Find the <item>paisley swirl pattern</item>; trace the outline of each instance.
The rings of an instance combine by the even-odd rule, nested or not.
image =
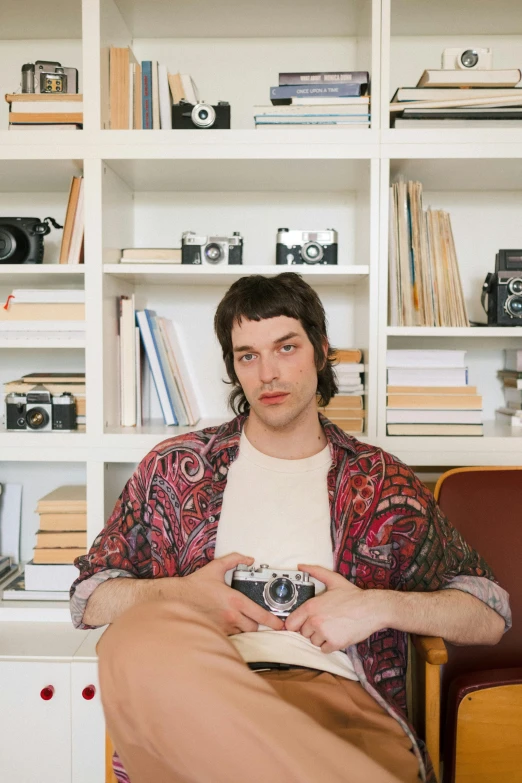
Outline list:
[[[464,590],[479,598],[504,617],[507,629],[511,623],[508,595],[497,583],[487,563],[466,542],[443,515],[430,492],[407,466],[383,450],[356,440],[319,415],[333,456],[328,481],[331,516],[331,533],[335,570],[361,588],[430,591],[447,588]],[[237,456],[245,417],[241,416],[223,425],[168,439],[157,445],[143,460],[125,486],[111,516],[87,554],[75,560],[81,574],[71,587],[71,611],[75,627],[90,628],[81,621],[87,601],[98,583],[119,576],[139,578],[174,577],[192,573],[212,560],[229,467]],[[364,688],[399,721],[412,740],[419,760],[422,780],[435,783],[431,763],[422,742],[416,737],[406,715],[407,635],[394,629],[384,629],[346,650]],[[118,781],[129,782],[119,760],[114,760]]]

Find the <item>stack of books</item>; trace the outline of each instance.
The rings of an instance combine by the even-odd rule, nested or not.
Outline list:
[[[465,363],[466,351],[448,350],[387,350],[387,406],[386,410],[387,434],[393,436],[483,436],[483,424],[482,397],[477,394],[476,387],[468,385],[468,372]]]
[[[189,74],[169,73],[166,66],[152,60],[137,61],[130,47],[111,47],[109,51],[108,73],[109,79],[109,117],[106,125],[112,129],[172,129],[172,104],[185,100],[194,104],[199,102],[199,95],[196,85]]]
[[[63,230],[59,261],[60,264],[76,264],[83,263],[84,259],[84,181],[83,176],[75,176],[72,178]]]
[[[338,381],[339,393],[331,399],[328,405],[321,410],[330,420],[346,432],[353,433],[362,433],[364,429],[364,385],[363,380],[364,366],[361,362],[362,358],[362,351],[358,349],[340,349],[336,351],[335,358],[338,362],[335,366],[335,371]]]
[[[83,98],[82,94],[32,93],[19,93],[17,94],[6,94],[5,99],[9,106],[9,130],[77,130],[83,128]]]
[[[134,297],[120,296],[119,300],[120,386],[121,426],[142,426],[142,383],[141,338],[159,400],[165,425],[183,426],[196,424],[200,417],[199,406],[194,390],[192,377],[182,345],[181,333],[176,324],[168,319],[159,317],[151,310],[135,311]]]
[[[43,385],[51,394],[58,395],[65,393],[72,394],[76,405],[77,423],[78,432],[85,431],[86,413],[86,396],[85,373],[32,373],[23,376],[19,379],[4,383],[3,388],[5,395],[12,393],[25,394],[36,385]]]
[[[445,70],[425,70],[416,87],[405,87],[397,90],[390,105],[391,123],[395,128],[454,128],[477,127],[522,127],[522,89],[516,87],[522,76],[520,69],[500,70],[480,70],[446,69]]]
[[[270,88],[271,106],[254,106],[254,117],[256,128],[304,127],[315,126],[330,128],[340,127],[369,128],[370,121],[369,72],[347,71],[347,72],[279,73],[279,86]]]
[[[442,210],[423,209],[421,182],[396,182],[390,189],[389,270],[389,322],[391,326],[469,326],[449,213]]]
[[[4,305],[0,307],[0,334],[2,338],[16,341],[29,336],[37,337],[39,342],[59,340],[65,344],[69,342],[84,339],[85,331],[85,294],[83,290],[73,289],[16,289],[8,296]]]
[[[127,248],[122,250],[122,254],[120,258],[120,263],[147,264],[181,264],[182,256],[181,248]]]
[[[73,563],[75,558],[86,553],[87,546],[86,505],[86,486],[61,486],[40,499],[36,510],[39,515],[39,526],[33,559],[25,565],[24,573],[18,576],[3,589],[3,600],[68,600],[70,586],[77,576],[77,570]]]
[[[497,372],[497,376],[502,380],[505,405],[497,409],[497,419],[502,422],[508,423],[514,428],[520,428],[522,433],[522,350],[505,350],[505,366],[503,370]]]

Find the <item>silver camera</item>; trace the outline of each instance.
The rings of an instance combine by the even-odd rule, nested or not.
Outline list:
[[[73,93],[78,93],[78,70],[75,68],[62,66],[59,62],[49,61],[35,61],[35,64],[29,63],[23,65],[21,71],[21,93],[52,93],[56,94]]]
[[[297,264],[337,264],[338,246],[338,233],[333,229],[307,231],[299,230],[290,230],[286,228],[280,228],[277,233],[276,248],[276,265]]]
[[[442,70],[453,70],[457,69],[466,70],[490,70],[492,67],[492,48],[476,48],[472,49],[452,48],[447,48],[443,51],[442,58]]]
[[[258,569],[240,563],[234,571],[232,576],[231,587],[241,592],[256,603],[279,617],[286,617],[299,606],[307,600],[315,596],[315,584],[310,581],[308,572],[286,569],[275,569],[263,563]]]
[[[198,235],[194,232],[188,231],[182,233],[182,264],[213,265],[236,264],[242,264],[243,240],[239,232],[233,232],[232,236],[210,236]]]
[[[6,424],[6,429],[10,431],[17,430],[28,430],[36,432],[46,432],[54,430],[69,431],[77,429],[76,408],[76,402],[73,396],[66,392],[60,395],[53,395],[42,385],[37,385],[24,394],[15,392],[7,394],[5,398]]]

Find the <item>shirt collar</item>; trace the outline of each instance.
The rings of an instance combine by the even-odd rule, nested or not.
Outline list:
[[[211,462],[217,458],[224,450],[238,450],[241,433],[245,422],[247,418],[247,414],[240,414],[230,421],[225,423],[218,428],[209,447],[208,454]],[[329,445],[334,445],[344,450],[352,453],[356,453],[356,439],[346,433],[321,413],[319,413],[319,418]],[[231,459],[234,460],[237,453],[231,454]]]

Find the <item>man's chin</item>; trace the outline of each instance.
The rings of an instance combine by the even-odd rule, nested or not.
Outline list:
[[[290,406],[286,401],[284,403],[265,406],[258,404],[251,406],[251,409],[259,420],[267,426],[278,428],[285,427],[297,418],[301,412]]]

